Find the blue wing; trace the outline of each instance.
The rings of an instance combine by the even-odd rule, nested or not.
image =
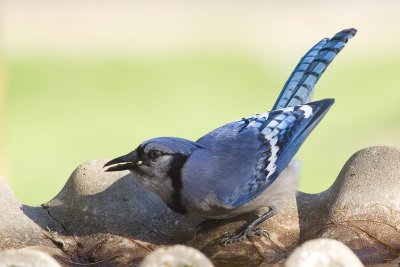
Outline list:
[[[269,186],[280,174],[297,152],[308,135],[323,117],[333,103],[334,99],[326,99],[304,105],[277,110],[240,120],[221,127],[203,137],[197,141],[208,150],[213,150],[211,159],[206,156],[201,158],[205,163],[206,177],[217,190],[219,201],[225,205],[235,207],[245,204],[255,198]],[[218,160],[217,166],[213,163]],[[240,145],[241,149],[236,148]],[[231,141],[235,143],[230,145]]]
[[[314,47],[310,49],[300,61],[285,84],[279,96],[274,105],[272,110],[301,105],[310,101],[311,96],[315,85],[323,73],[336,56],[343,48],[350,38],[352,38],[356,33],[356,29],[347,29],[338,33],[330,39],[326,38],[317,43]]]

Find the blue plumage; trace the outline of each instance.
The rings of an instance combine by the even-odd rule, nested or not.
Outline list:
[[[256,224],[276,214],[289,196],[295,193],[299,171],[298,164],[292,159],[306,138],[323,117],[334,102],[332,98],[309,103],[314,86],[329,64],[344,46],[349,39],[355,35],[356,30],[348,29],[340,32],[330,39],[325,38],[315,45],[301,60],[285,84],[271,112],[244,118],[225,125],[205,135],[195,142],[175,137],[162,137],[145,141],[129,154],[110,161],[105,166],[113,165],[106,171],[130,170],[151,191],[158,195],[169,207],[180,213],[207,218],[228,218],[263,207],[271,207],[269,211],[247,227],[243,232],[230,238],[226,242],[236,241],[247,235],[258,233],[254,228]]]

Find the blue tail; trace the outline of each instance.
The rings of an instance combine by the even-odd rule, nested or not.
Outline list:
[[[313,90],[316,83],[328,66],[333,60],[338,53],[342,50],[345,45],[356,33],[356,29],[351,28],[342,31],[333,36],[331,39],[325,38],[318,42],[313,48],[312,47],[300,61],[285,84],[277,100],[274,105],[272,110],[301,105],[310,101]]]

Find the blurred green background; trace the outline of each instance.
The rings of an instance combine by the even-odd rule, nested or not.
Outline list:
[[[400,117],[398,78],[400,67],[400,36],[398,12],[400,4],[388,0],[380,2],[358,1],[347,3],[343,1],[332,3],[283,1],[279,4],[273,1],[210,1],[194,2],[173,1],[166,3],[159,1],[63,1],[59,0],[17,1],[5,0],[1,4],[2,64],[0,74],[5,76],[3,105],[0,174],[6,178],[21,201],[34,205],[47,201],[60,191],[70,174],[79,164],[90,159],[111,158],[130,151],[144,140],[159,136],[177,136],[195,140],[220,125],[245,116],[266,111],[272,106],[284,83],[299,60],[308,49],[323,37],[329,37],[344,28],[355,27],[359,30],[357,35],[338,56],[318,83],[314,99],[335,98],[336,102],[326,117],[304,144],[296,157],[304,162],[300,190],[308,192],[320,192],[332,184],[344,163],[353,153],[362,148],[375,145],[390,145],[400,147]]]

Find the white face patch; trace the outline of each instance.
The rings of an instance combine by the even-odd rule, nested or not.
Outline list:
[[[304,111],[304,118],[308,118],[312,115],[313,111],[311,107],[311,106],[308,105],[304,105],[299,108],[300,110]]]

